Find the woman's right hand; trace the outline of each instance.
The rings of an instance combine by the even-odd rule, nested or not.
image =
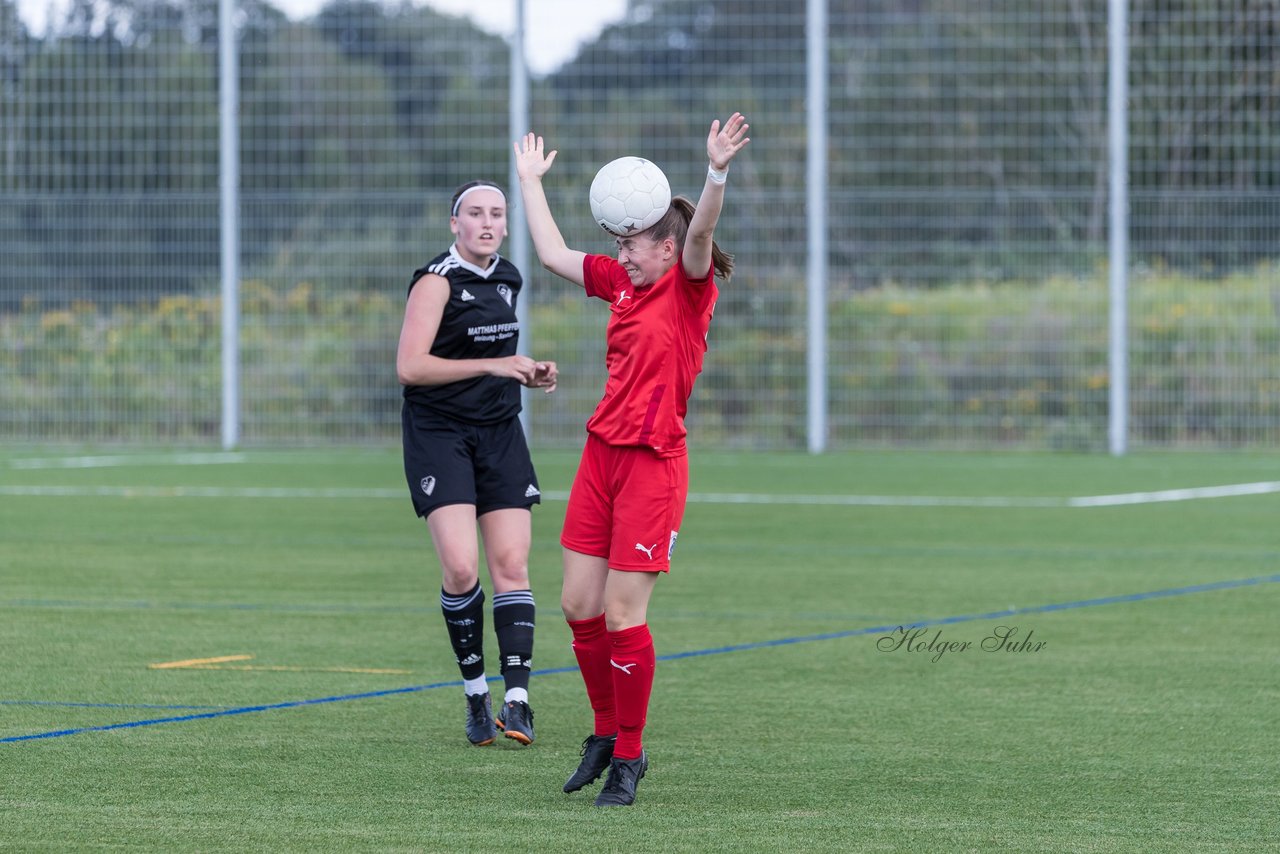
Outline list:
[[[537,361],[527,356],[518,354],[513,356],[498,358],[490,360],[490,374],[498,377],[515,379],[523,385],[527,385],[533,381],[537,372]]]
[[[530,132],[521,140],[514,143],[516,172],[519,179],[532,178],[541,179],[550,169],[558,152],[554,149],[548,154],[544,152],[544,139]]]

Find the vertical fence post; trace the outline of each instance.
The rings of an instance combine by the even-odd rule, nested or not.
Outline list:
[[[1108,433],[1110,453],[1114,456],[1124,455],[1127,449],[1129,406],[1128,352],[1130,344],[1128,334],[1128,127],[1128,61],[1127,0],[1109,0],[1108,47],[1109,83],[1108,104],[1109,170],[1109,413]]]
[[[531,297],[529,255],[529,241],[523,209],[510,201],[518,198],[518,179],[513,152],[509,159],[508,194],[508,227],[511,259],[524,278],[524,285],[516,306],[516,317],[519,328],[519,352],[527,355],[532,353],[532,332],[530,328],[528,307]],[[530,129],[528,76],[525,54],[525,0],[513,0],[515,7],[515,25],[510,48],[510,63],[509,140],[517,140]],[[520,390],[522,407],[519,417],[527,442],[531,440],[528,406],[529,390],[522,386]]]
[[[239,103],[237,34],[234,21],[235,0],[219,0],[219,169],[222,336],[221,352],[222,386],[221,434],[223,449],[233,449],[239,442],[240,413],[239,362]]]
[[[808,209],[806,213],[807,231],[807,432],[809,453],[821,453],[826,449],[827,439],[827,238],[828,220],[827,197],[827,0],[807,0],[806,22],[807,44],[806,90],[807,146],[806,185]]]

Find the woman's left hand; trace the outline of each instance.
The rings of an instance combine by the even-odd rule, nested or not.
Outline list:
[[[718,119],[712,122],[707,141],[707,151],[711,166],[718,171],[724,171],[735,155],[751,141],[746,135],[749,126],[741,113],[735,112],[725,123],[722,129]]]
[[[531,388],[543,388],[548,394],[554,391],[558,382],[558,369],[555,361],[540,361],[536,363],[533,377],[525,384]]]

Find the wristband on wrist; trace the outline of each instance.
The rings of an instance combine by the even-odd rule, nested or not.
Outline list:
[[[709,179],[715,183],[720,184],[726,183],[727,177],[727,171],[719,171],[709,164],[707,174]]]

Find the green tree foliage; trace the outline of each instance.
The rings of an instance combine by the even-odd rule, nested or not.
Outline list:
[[[12,189],[12,179],[16,170],[16,158],[19,141],[19,116],[16,109],[18,88],[22,70],[27,61],[27,56],[34,43],[18,14],[15,0],[0,0],[0,147],[0,187],[6,190]]]
[[[1239,4],[1235,14],[1225,18],[1214,0],[1140,0],[1131,9],[1132,181],[1136,249],[1145,256],[1185,268],[1212,268],[1222,273],[1276,253],[1277,224],[1280,220],[1280,18],[1280,5],[1273,0],[1253,0]]]
[[[830,214],[841,230],[832,244],[838,287],[860,288],[892,280],[923,284],[969,279],[1005,280],[1044,270],[1080,272],[1102,257],[1106,231],[1106,9],[1101,0],[1070,0],[1031,8],[1018,0],[990,0],[978,8],[959,0],[831,0],[829,35]],[[5,284],[31,277],[54,279],[65,294],[128,289],[131,272],[112,255],[146,260],[180,291],[213,277],[217,263],[217,0],[75,0],[39,39],[25,32],[13,0],[0,0],[0,184],[12,202],[4,212],[3,248],[30,261],[0,269]],[[251,264],[274,265],[364,240],[388,245],[443,225],[439,210],[452,188],[470,177],[507,178],[507,46],[464,20],[406,3],[334,0],[311,19],[294,23],[260,0],[238,2],[245,255]],[[788,1],[635,0],[625,20],[608,28],[572,62],[533,86],[537,128],[573,151],[551,176],[551,191],[585,186],[597,165],[622,153],[643,153],[665,164],[677,191],[695,192],[701,180],[697,143],[708,117],[737,107],[763,130],[734,178],[747,203],[725,228],[726,243],[768,233],[764,279],[790,277],[809,226],[805,194],[804,7]],[[1139,0],[1131,4],[1133,247],[1141,258],[1226,271],[1273,254],[1280,181],[1280,38],[1274,0],[1234,0],[1231,15],[1209,0]],[[747,278],[733,298],[761,299]]]
[[[833,35],[833,113],[852,117],[853,137],[833,157],[833,183],[848,190],[835,204],[865,223],[854,259],[870,282],[892,278],[923,250],[940,282],[957,277],[1005,279],[1019,274],[1030,255],[1062,271],[1078,270],[1102,254],[1107,216],[1107,5],[1083,0],[1032,8],[1017,0],[990,0],[979,9],[958,0],[929,0],[910,10],[891,2],[871,3]],[[1130,4],[1130,156],[1134,254],[1186,266],[1236,267],[1273,256],[1275,223],[1280,219],[1278,114],[1280,42],[1274,1],[1242,0],[1233,15],[1207,0],[1146,0]],[[892,238],[912,229],[920,235],[919,243]],[[885,255],[865,249],[889,243],[899,248]]]

